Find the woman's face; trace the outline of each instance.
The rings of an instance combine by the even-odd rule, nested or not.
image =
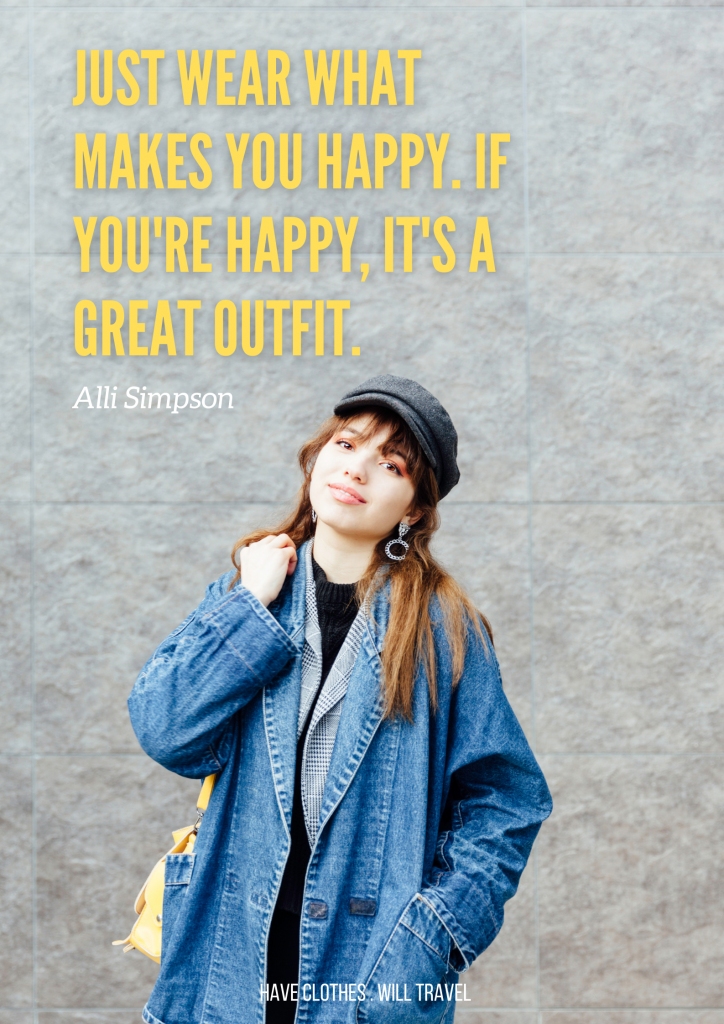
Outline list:
[[[407,515],[414,497],[414,487],[401,452],[381,450],[389,434],[384,428],[364,443],[360,437],[371,416],[362,413],[332,437],[319,453],[312,472],[310,488],[311,503],[320,521],[337,532],[376,543],[391,533],[400,521],[412,525],[420,515]]]

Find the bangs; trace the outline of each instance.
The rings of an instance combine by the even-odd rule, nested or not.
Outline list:
[[[396,453],[404,459],[407,471],[416,486],[420,480],[424,471],[430,464],[423,452],[420,444],[412,431],[404,420],[396,413],[387,407],[371,406],[361,406],[348,414],[335,417],[334,434],[348,425],[357,417],[368,415],[369,419],[365,427],[357,435],[363,443],[367,443],[379,432],[386,432],[386,438],[380,448],[383,455],[388,456]]]

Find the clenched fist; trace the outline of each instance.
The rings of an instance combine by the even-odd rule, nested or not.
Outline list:
[[[298,560],[294,542],[285,534],[268,536],[240,550],[241,584],[257,597],[264,606],[268,606],[278,595],[286,577],[294,572]]]

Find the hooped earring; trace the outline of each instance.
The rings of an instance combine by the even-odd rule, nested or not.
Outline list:
[[[317,515],[316,511],[312,508],[311,514],[311,518],[313,523],[316,523],[317,519]]]
[[[401,522],[398,527],[399,536],[388,541],[385,547],[385,552],[388,557],[394,560],[404,560],[409,549],[409,544],[403,538],[411,528],[406,524]],[[404,547],[404,553],[400,555],[393,554],[391,548],[398,545]]]

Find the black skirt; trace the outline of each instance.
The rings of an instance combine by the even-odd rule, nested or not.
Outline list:
[[[269,998],[266,1009],[266,1024],[293,1024],[298,1000],[291,998],[292,991],[288,986],[297,984],[299,969],[299,936],[301,915],[281,908],[277,906],[272,917],[268,942],[267,969],[267,983],[269,987],[269,996],[273,996],[272,985],[276,984],[279,999]],[[283,985],[289,998],[281,999]]]

